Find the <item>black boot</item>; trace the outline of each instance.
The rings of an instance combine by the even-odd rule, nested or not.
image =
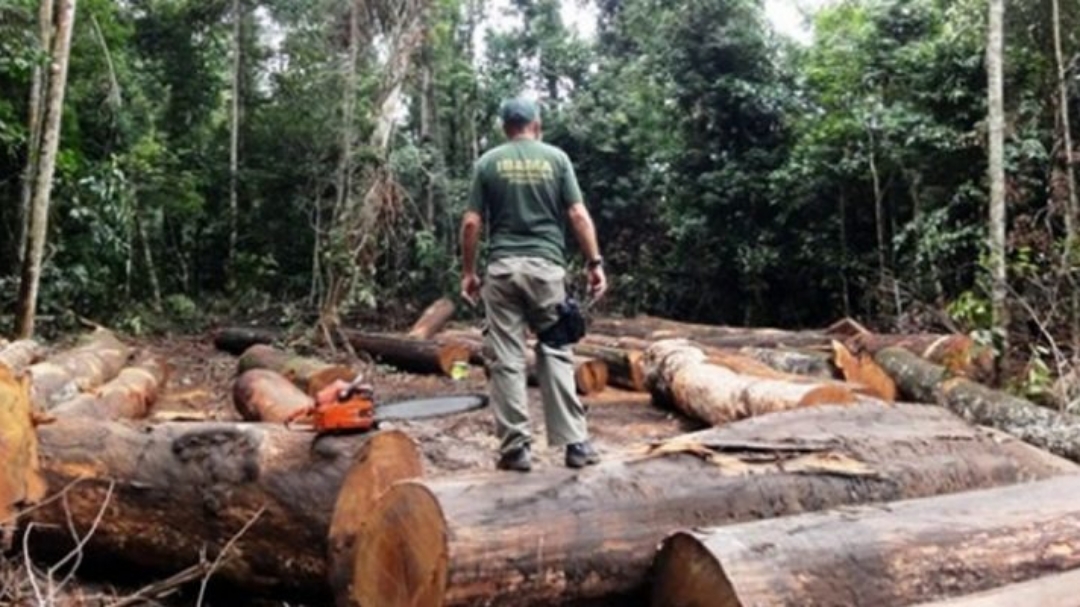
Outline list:
[[[497,469],[504,470],[523,472],[529,472],[531,469],[531,457],[529,448],[527,445],[503,453],[497,463]]]
[[[579,443],[573,443],[566,446],[565,455],[565,465],[570,468],[581,468],[599,463],[600,459],[599,455],[588,441]]]

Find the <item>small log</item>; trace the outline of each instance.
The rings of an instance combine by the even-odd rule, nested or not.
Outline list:
[[[343,333],[353,348],[366,352],[378,361],[408,372],[450,375],[453,367],[456,363],[469,361],[470,355],[469,349],[461,344],[451,343],[440,343],[434,340],[420,340],[389,334],[364,333],[358,331],[344,330]]]
[[[151,355],[143,358],[134,365],[123,369],[117,377],[91,392],[86,392],[70,400],[61,403],[52,409],[51,414],[57,416],[76,416],[91,417],[104,420],[138,419],[147,417],[151,408],[167,381],[169,370],[163,359]]]
[[[306,394],[290,381],[278,373],[264,369],[252,369],[240,375],[235,381],[233,387],[233,404],[243,419],[249,421],[259,421],[271,423],[283,423],[293,414],[300,410],[310,408],[314,403],[314,398]]]
[[[4,528],[9,525],[19,507],[37,502],[44,496],[45,484],[38,472],[37,443],[31,404],[29,377],[17,376],[8,368],[0,366],[0,463],[0,519],[0,552],[3,548]]]
[[[449,320],[453,317],[455,310],[455,305],[451,299],[443,297],[437,300],[428,307],[409,330],[407,336],[414,339],[429,340],[439,333]]]
[[[4,346],[0,351],[0,365],[5,367],[17,374],[21,374],[31,365],[40,359],[42,352],[41,346],[36,342],[32,340],[18,340]]]
[[[675,528],[755,520],[857,503],[887,501],[1010,484],[1078,471],[1076,466],[1019,442],[972,427],[940,408],[866,403],[850,407],[824,407],[784,412],[678,437],[624,459],[612,458],[581,473],[551,466],[523,476],[495,473],[396,483],[361,522],[351,583],[334,583],[335,604],[422,607],[555,605],[605,599],[608,604],[631,604],[628,597],[641,592],[658,542]]]
[[[655,343],[645,354],[648,379],[651,391],[686,415],[713,425],[720,425],[739,419],[783,410],[827,404],[843,404],[856,402],[856,396],[848,387],[836,384],[797,383],[742,375],[726,368],[709,363],[705,353],[680,339]]]
[[[659,607],[758,606],[762,605],[800,607],[855,605],[895,607],[990,589],[999,584],[1019,582],[1080,566],[1080,476],[1063,476],[1034,483],[891,503],[884,507],[859,507],[676,534],[665,541],[658,555],[652,605]],[[1014,605],[1044,605],[1048,603],[1010,603]]]
[[[637,392],[610,388],[597,393],[583,397],[582,402],[587,407],[626,406],[648,406],[652,405],[652,396],[646,392]]]
[[[242,354],[250,347],[256,345],[271,345],[279,341],[282,335],[281,331],[273,329],[257,327],[225,327],[214,332],[213,341],[216,349],[238,356]]]
[[[266,369],[280,374],[291,381],[307,394],[313,395],[326,386],[337,380],[352,381],[357,376],[357,372],[347,366],[331,364],[312,358],[304,357],[263,344],[257,344],[247,349],[241,356],[238,362],[238,376],[252,369]]]
[[[833,379],[837,377],[835,370],[828,355],[821,352],[802,350],[745,347],[738,349],[739,353],[759,361],[778,371],[799,375],[803,375],[824,380]]]
[[[455,330],[453,331],[445,331],[432,338],[435,342],[441,345],[447,345],[462,346],[468,349],[469,355],[469,362],[474,365],[486,365],[484,350],[483,335],[478,331],[463,331]]]
[[[857,355],[852,354],[845,345],[835,340],[833,344],[836,365],[841,371],[846,381],[866,387],[869,394],[887,402],[895,402],[897,398],[897,386],[890,376],[877,364],[869,354],[862,352]]]
[[[574,346],[574,352],[580,356],[596,360],[602,361],[606,366],[610,383],[627,390],[641,392],[647,391],[643,360],[644,356],[641,350],[615,348],[585,343],[580,343]]]
[[[1080,569],[1075,569],[1067,572],[1047,575],[1024,582],[1015,583],[971,595],[947,599],[930,603],[924,603],[918,607],[1052,607],[1075,607],[1080,605],[1077,595],[1080,584]]]
[[[383,461],[420,463],[419,450],[408,440],[370,440],[382,433],[316,438],[309,432],[290,431],[277,424],[208,422],[200,423],[168,423],[139,427],[113,422],[65,418],[39,429],[42,467],[51,489],[66,489],[65,498],[30,512],[26,522],[35,523],[28,542],[36,556],[52,559],[73,549],[68,520],[83,533],[90,528],[104,503],[109,505],[82,549],[84,567],[101,566],[92,572],[107,579],[139,577],[155,579],[199,562],[203,554],[211,560],[244,525],[254,521],[213,575],[214,581],[247,594],[308,603],[327,602],[327,539],[335,502],[343,492],[360,499],[377,495],[396,479],[392,474],[357,471],[369,466],[384,470]]]
[[[934,334],[890,335],[869,333],[857,335],[849,339],[845,344],[854,353],[866,353],[874,355],[886,348],[902,348],[929,361],[944,366],[952,375],[962,375],[977,381],[984,381],[994,377],[994,357],[992,349],[977,345],[971,337],[959,334]]]
[[[31,366],[29,372],[32,378],[32,402],[38,409],[47,410],[64,401],[73,398],[82,392],[94,389],[116,376],[126,364],[132,349],[115,337],[112,332],[100,328],[81,339],[75,347],[57,354]]]
[[[1024,441],[1071,460],[1080,462],[1080,417],[1041,407],[1024,399],[991,389],[964,378],[949,378],[947,370],[900,348],[885,348],[875,357],[879,364],[896,379],[901,392],[922,402],[937,403],[973,423],[995,428]]]

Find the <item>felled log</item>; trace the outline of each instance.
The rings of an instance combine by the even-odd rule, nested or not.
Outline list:
[[[647,390],[643,360],[643,353],[639,350],[615,348],[595,345],[587,343],[580,343],[574,346],[575,354],[587,358],[602,361],[606,366],[609,382],[627,390],[642,392]]]
[[[309,395],[313,395],[324,387],[337,380],[352,381],[358,373],[346,366],[326,363],[316,359],[301,356],[262,344],[257,344],[247,349],[241,356],[238,362],[238,376],[252,369],[264,369],[276,372],[290,380]]]
[[[764,348],[744,347],[739,349],[739,353],[759,361],[778,371],[799,375],[803,375],[819,379],[836,379],[836,374],[828,355],[817,351],[770,348]]]
[[[250,347],[257,344],[270,345],[278,341],[281,336],[281,332],[274,329],[255,327],[227,327],[216,330],[213,337],[214,345],[216,349],[235,355],[241,355]]]
[[[798,606],[865,605],[896,607],[989,589],[1001,584],[1029,580],[1046,573],[1063,571],[1080,565],[1080,476],[1063,476],[1034,483],[891,503],[886,507],[861,507],[675,534],[666,540],[658,555],[652,605],[656,607],[757,606]],[[1033,605],[1048,603],[1011,603]]]
[[[977,344],[969,336],[958,334],[930,334],[890,335],[866,333],[857,335],[847,340],[846,345],[855,353],[865,352],[874,355],[886,348],[894,347],[903,349],[944,367],[952,374],[965,376],[977,381],[986,381],[994,376],[994,357],[992,349]]]
[[[432,339],[446,324],[454,316],[455,306],[452,300],[444,297],[437,300],[428,307],[410,329],[407,334],[409,338],[427,340]]]
[[[575,388],[579,395],[591,395],[601,392],[607,387],[609,380],[609,371],[605,361],[579,356],[573,356]],[[530,385],[538,385],[539,379],[536,353],[532,343],[526,349],[526,372],[527,380]]]
[[[83,337],[76,346],[31,366],[29,372],[32,378],[32,402],[38,409],[48,409],[85,391],[92,390],[116,376],[124,366],[132,352],[131,348],[116,338],[112,332],[105,329],[99,329]]]
[[[460,330],[442,331],[432,339],[442,345],[454,345],[464,347],[469,351],[469,363],[476,365],[485,365],[483,335],[478,331]]]
[[[344,334],[353,348],[366,352],[378,361],[408,372],[450,375],[455,363],[468,362],[470,357],[468,348],[458,343],[440,343],[434,340],[421,340],[387,334],[366,333],[350,330],[343,330]]]
[[[20,374],[24,371],[31,365],[39,360],[42,353],[42,348],[38,343],[32,340],[19,340],[6,344],[0,351],[0,366],[4,366],[16,374]]]
[[[717,425],[748,417],[784,410],[826,404],[855,403],[856,395],[844,385],[830,384],[797,383],[738,374],[726,368],[709,363],[705,353],[682,340],[670,340],[656,343],[646,351],[645,360],[650,390],[682,413],[710,424]]]
[[[0,466],[0,537],[3,537],[3,528],[12,522],[12,517],[20,506],[34,503],[44,496],[45,485],[37,470],[37,441],[31,407],[29,377],[17,376],[8,368],[0,366],[0,460],[4,465]]]
[[[137,419],[146,417],[167,381],[169,370],[164,360],[152,355],[147,355],[133,365],[125,368],[113,379],[102,386],[89,392],[85,392],[70,400],[60,403],[51,410],[53,416],[74,416],[91,417],[104,420]]]
[[[32,511],[26,523],[34,522],[28,542],[36,556],[51,560],[73,549],[67,518],[84,535],[107,504],[93,534],[82,548],[86,568],[105,563],[97,576],[158,579],[197,563],[203,550],[211,561],[231,538],[237,537],[232,555],[214,573],[213,580],[246,593],[302,602],[327,602],[327,539],[334,505],[340,493],[349,494],[362,504],[396,480],[392,475],[356,472],[387,460],[420,462],[420,454],[409,440],[369,440],[378,433],[314,439],[313,433],[290,431],[277,424],[233,423],[169,423],[140,427],[113,422],[65,418],[39,429],[42,469],[52,490],[66,489],[66,498]]]
[[[970,595],[921,604],[920,607],[995,607],[1048,606],[1062,607],[1080,605],[1077,599],[1077,592],[1080,587],[1080,569],[1075,569],[1067,572],[1048,575],[1023,582],[1015,583]]]
[[[361,525],[351,585],[334,584],[337,605],[377,605],[384,607],[551,605],[604,598],[617,605],[617,598],[642,591],[657,543],[677,527],[734,523],[856,503],[886,501],[1023,482],[1078,470],[1076,466],[1019,442],[971,427],[940,408],[866,403],[848,407],[829,406],[774,414],[671,439],[635,457],[608,460],[582,473],[550,467],[527,475],[487,474],[398,483],[387,491]]]
[[[625,406],[629,407],[646,406],[652,405],[652,396],[646,392],[638,392],[610,388],[591,395],[587,395],[582,398],[583,404],[588,407]]]
[[[964,378],[950,378],[946,369],[900,348],[886,348],[878,353],[875,359],[896,381],[902,394],[919,402],[936,403],[947,408],[970,422],[998,429],[1024,441],[1071,460],[1080,462],[1080,417],[1037,406],[1029,401],[1000,391],[994,390]]]
[[[251,421],[261,421],[271,423],[283,423],[293,414],[300,410],[310,408],[314,403],[314,399],[302,391],[293,383],[278,373],[264,369],[252,369],[240,375],[235,381],[233,387],[233,404],[244,420]]]
[[[861,352],[856,355],[849,351],[845,345],[835,340],[833,346],[836,367],[840,370],[847,382],[866,387],[869,394],[887,402],[894,402],[897,397],[897,386],[888,373],[881,368],[867,352]]]

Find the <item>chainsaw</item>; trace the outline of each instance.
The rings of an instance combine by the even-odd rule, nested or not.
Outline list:
[[[475,410],[486,406],[488,402],[486,395],[472,395],[439,397],[409,400],[380,405],[376,403],[373,386],[359,376],[350,382],[337,380],[316,393],[314,405],[293,412],[284,423],[288,427],[303,419],[318,435],[361,433],[379,428],[380,422],[391,420],[416,419],[434,417]]]

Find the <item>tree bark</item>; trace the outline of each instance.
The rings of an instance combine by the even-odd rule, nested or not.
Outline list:
[[[233,395],[234,405],[243,419],[249,421],[259,421],[271,423],[283,423],[293,414],[301,410],[309,408],[314,405],[314,398],[302,391],[288,379],[278,373],[269,370],[255,368],[242,373],[234,382]]]
[[[969,336],[958,334],[921,334],[903,335],[863,333],[851,337],[843,342],[855,355],[866,354],[873,355],[885,348],[892,347],[899,347],[937,364],[943,365],[953,374],[966,376],[976,381],[988,380],[994,376],[994,355],[992,349],[980,346]]]
[[[27,164],[24,170],[18,216],[17,232],[15,240],[17,261],[21,264],[25,262],[30,214],[39,160],[42,137],[42,117],[44,113],[44,104],[43,93],[48,86],[47,73],[40,65],[35,65],[31,77],[31,88],[28,109],[28,127]],[[44,55],[51,55],[54,0],[39,0],[38,21],[40,47]]]
[[[897,607],[990,589],[998,584],[1019,582],[1080,566],[1080,477],[1064,476],[1034,483],[891,503],[884,507],[860,507],[676,534],[665,541],[658,556],[652,605],[659,607],[755,606],[760,605],[809,607],[844,604]]]
[[[643,359],[644,355],[642,351],[638,350],[614,348],[583,343],[574,346],[574,351],[577,355],[605,362],[610,383],[630,391],[643,392],[647,391]]]
[[[342,334],[346,337],[353,348],[366,352],[376,360],[396,367],[404,371],[415,373],[427,373],[449,375],[455,363],[463,362],[468,363],[470,357],[469,348],[455,343],[445,343],[441,344],[434,340],[417,340],[389,334],[364,333],[359,331],[343,330]]]
[[[37,442],[30,399],[29,377],[16,377],[9,369],[0,366],[0,462],[5,462],[0,468],[0,545],[2,541],[4,528],[10,525],[13,516],[19,507],[35,502],[45,496],[45,482],[38,472]]]
[[[969,607],[1070,606],[1078,604],[1076,599],[1077,591],[1080,586],[1080,570],[1074,570],[1063,573],[1051,574],[1024,582],[1015,583],[971,595],[923,604],[919,607]]]
[[[442,330],[448,321],[453,317],[455,310],[455,305],[451,299],[443,297],[437,300],[428,307],[407,333],[408,338],[429,340]]]
[[[42,137],[39,164],[35,172],[34,190],[27,233],[26,246],[17,302],[15,334],[21,338],[30,338],[34,332],[38,292],[46,242],[51,191],[60,137],[61,121],[69,60],[71,37],[75,19],[76,0],[60,0],[59,9],[56,19],[56,37],[52,52],[47,96],[42,128]]]
[[[989,232],[990,268],[992,281],[991,296],[995,326],[1003,340],[1002,353],[1008,355],[1008,329],[1009,319],[1007,301],[1008,290],[1006,248],[1006,226],[1007,222],[1004,153],[1005,136],[1004,85],[1004,0],[990,0],[987,53],[986,58],[988,77],[989,170],[990,192],[989,215]]]
[[[902,405],[863,404],[852,407],[825,407],[780,413],[676,438],[655,446],[649,453],[624,460],[610,460],[584,473],[552,468],[525,475],[492,474],[399,483],[386,492],[362,523],[351,586],[335,584],[336,605],[423,606],[510,605],[521,607],[620,597],[642,590],[657,543],[674,528],[740,522],[852,504],[918,497],[1038,479],[1076,470],[1076,466],[1023,444],[973,428],[942,409]]]
[[[970,422],[995,428],[1031,444],[1073,461],[1080,462],[1080,417],[1037,406],[1029,401],[984,386],[963,378],[949,378],[946,370],[900,349],[885,349],[875,358],[896,380],[902,392],[923,402],[936,403],[949,409]]]
[[[321,389],[337,380],[352,381],[359,374],[349,367],[326,363],[317,359],[304,357],[263,344],[257,344],[247,349],[238,361],[238,375],[253,369],[264,369],[276,372],[287,378],[308,395],[314,395]]]
[[[32,403],[40,410],[49,410],[62,402],[75,397],[80,393],[95,389],[118,375],[127,362],[132,350],[106,329],[98,329],[81,339],[79,344],[30,367],[29,372],[32,379]]]
[[[684,414],[712,425],[719,425],[744,418],[783,410],[827,404],[846,404],[855,402],[856,397],[849,387],[838,384],[799,383],[744,375],[711,363],[705,353],[683,341],[674,340],[655,343],[645,354],[648,382],[652,393]]]
[[[242,0],[232,0],[233,27],[232,72],[230,111],[230,148],[229,171],[229,227],[227,255],[225,265],[227,283],[232,286],[236,280],[235,271],[236,252],[238,237],[239,209],[239,156],[241,92],[242,48]]]
[[[270,345],[280,340],[282,336],[281,332],[273,329],[254,327],[225,327],[214,332],[213,341],[216,349],[235,355],[240,355],[253,345],[261,344]]]
[[[836,379],[836,374],[828,356],[824,353],[811,351],[773,348],[761,348],[745,347],[740,349],[739,353],[759,361],[778,371],[825,380]]]
[[[41,346],[36,342],[32,340],[19,340],[6,345],[0,350],[0,366],[6,367],[15,374],[18,375],[25,371],[30,365],[40,359],[42,352]]]
[[[66,554],[74,545],[68,529],[68,516],[81,535],[86,533],[104,504],[109,504],[83,549],[85,568],[104,563],[98,574],[110,579],[169,575],[199,561],[204,550],[211,560],[245,524],[255,521],[235,543],[235,551],[214,573],[213,580],[251,594],[314,603],[327,601],[327,538],[335,501],[341,494],[371,501],[396,477],[357,472],[365,467],[378,466],[385,460],[419,462],[420,454],[409,440],[376,441],[371,434],[316,438],[311,433],[289,431],[279,425],[244,423],[169,423],[138,427],[112,422],[65,419],[39,429],[42,468],[52,490],[66,489],[65,498],[30,513],[27,522],[35,523],[28,540],[34,554],[44,559]]]
[[[1072,254],[1076,241],[1076,224],[1080,207],[1075,178],[1073,141],[1071,132],[1070,101],[1068,87],[1068,69],[1065,63],[1062,47],[1060,1],[1052,0],[1052,23],[1058,81],[1059,107],[1060,125],[1064,147],[1065,175],[1067,180],[1068,204],[1064,214],[1066,234],[1065,245],[1065,254],[1062,258],[1063,273],[1069,272],[1072,267]],[[1070,317],[1071,341],[1074,352],[1080,350],[1080,300],[1075,288],[1070,290]]]
[[[93,391],[84,393],[70,400],[58,404],[49,412],[55,416],[73,416],[90,417],[103,420],[138,419],[147,417],[154,403],[167,382],[169,371],[165,361],[155,356],[147,356],[135,364],[120,371],[116,377]]]

